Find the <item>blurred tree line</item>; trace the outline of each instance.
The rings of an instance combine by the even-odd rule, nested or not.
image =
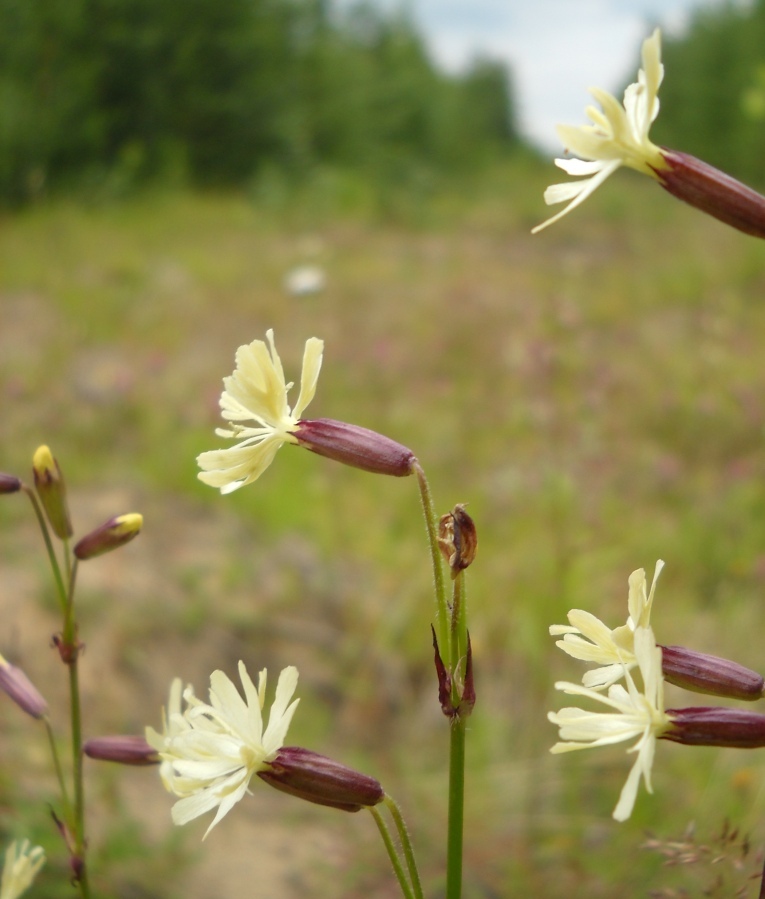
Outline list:
[[[478,59],[463,76],[441,73],[428,58],[423,40],[406,16],[386,15],[366,5],[340,10],[322,0],[0,0],[0,200],[17,203],[48,191],[112,179],[134,185],[154,179],[206,185],[240,185],[272,166],[297,179],[317,165],[351,167],[375,179],[396,180],[412,169],[451,172],[486,162],[518,145],[509,73],[500,63]]]
[[[663,52],[666,76],[660,92],[661,110],[653,139],[672,148],[692,153],[759,188],[765,187],[765,0],[755,0],[746,4],[730,2],[697,10],[684,36],[676,38],[663,37]]]

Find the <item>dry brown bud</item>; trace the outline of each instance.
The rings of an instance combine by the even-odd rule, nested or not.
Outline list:
[[[456,577],[458,573],[468,567],[474,560],[477,548],[477,534],[474,522],[467,513],[463,504],[457,504],[452,511],[442,516],[439,521],[439,533],[438,540],[441,551],[450,567],[452,578]]]

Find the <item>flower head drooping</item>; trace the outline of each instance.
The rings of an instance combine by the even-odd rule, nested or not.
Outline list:
[[[216,435],[240,441],[234,447],[201,453],[196,460],[202,470],[198,476],[200,480],[226,494],[255,481],[271,463],[278,449],[286,442],[298,443],[293,435],[302,414],[313,398],[322,361],[323,341],[312,337],[305,344],[300,392],[295,406],[290,410],[287,397],[293,383],[286,383],[280,357],[275,348],[273,330],[267,330],[268,345],[259,339],[238,348],[236,355],[236,369],[231,376],[224,378],[224,390],[220,399],[222,417],[231,423],[231,428],[216,428]]]
[[[661,62],[660,30],[656,29],[642,44],[642,68],[638,73],[638,80],[625,90],[623,105],[605,91],[595,88],[590,91],[603,109],[589,106],[586,111],[593,124],[582,126],[558,126],[557,131],[566,149],[579,158],[556,159],[555,163],[568,174],[581,180],[550,185],[543,195],[549,206],[569,201],[565,209],[531,230],[537,233],[564,216],[579,205],[622,165],[653,177],[670,194],[699,210],[749,235],[765,239],[765,196],[714,167],[688,154],[658,146],[649,139],[649,130],[659,111],[658,91],[665,71]]]
[[[626,689],[620,684],[613,684],[606,695],[574,683],[560,682],[554,686],[566,693],[585,697],[612,708],[609,712],[594,712],[571,706],[548,714],[549,720],[560,728],[559,734],[561,741],[551,748],[551,752],[557,753],[612,744],[637,738],[637,742],[627,751],[637,753],[637,757],[623,788],[612,817],[619,821],[626,820],[632,812],[641,775],[648,791],[652,793],[651,772],[657,738],[671,729],[672,723],[664,708],[664,697],[661,653],[650,628],[638,627],[634,635],[634,650],[643,683],[643,692],[639,691],[629,671],[625,670]]]
[[[21,842],[13,841],[6,851],[0,886],[0,899],[17,899],[29,888],[45,862],[44,850],[40,846],[32,847],[28,839]]]
[[[287,667],[280,674],[267,725],[264,730],[262,717],[267,679],[265,669],[261,671],[257,688],[249,677],[244,664],[239,662],[239,672],[244,692],[244,700],[230,679],[221,671],[214,671],[210,678],[209,705],[198,699],[189,686],[182,694],[187,706],[181,711],[181,686],[178,680],[173,682],[162,735],[151,728],[146,729],[146,741],[157,750],[162,761],[160,773],[166,788],[180,798],[172,808],[172,818],[180,826],[217,807],[217,812],[205,836],[246,793],[252,776],[272,761],[283,744],[298,700],[290,702],[297,685],[298,673],[295,667]]]
[[[564,637],[555,644],[572,657],[583,661],[597,663],[600,667],[587,671],[582,678],[584,686],[591,689],[604,689],[620,680],[624,673],[638,665],[634,649],[634,635],[637,627],[649,628],[656,583],[664,565],[663,560],[657,560],[651,590],[647,590],[644,568],[633,571],[629,578],[628,617],[626,624],[611,630],[599,619],[591,613],[576,608],[568,613],[569,625],[554,625],[549,628],[550,635]]]
[[[556,159],[554,163],[568,174],[584,180],[551,185],[545,192],[544,198],[548,206],[570,201],[566,208],[532,230],[534,234],[558,220],[580,204],[602,184],[610,175],[623,165],[658,179],[657,171],[668,167],[659,148],[648,139],[649,130],[659,111],[658,90],[665,72],[661,63],[660,32],[658,28],[642,45],[642,67],[638,73],[638,80],[625,90],[623,105],[607,92],[595,87],[589,91],[601,105],[602,111],[590,106],[586,111],[593,124],[582,126],[557,126],[558,134],[567,150],[582,158],[572,159]]]
[[[223,417],[233,423],[230,429],[216,429],[217,435],[240,440],[233,448],[202,453],[196,460],[202,470],[198,476],[204,483],[219,488],[224,495],[256,480],[270,464],[279,448],[286,442],[298,445],[317,454],[372,473],[401,477],[413,474],[416,458],[410,449],[377,432],[356,425],[325,418],[309,420],[300,417],[313,397],[322,360],[323,342],[316,338],[308,339],[305,349],[300,393],[296,405],[290,410],[286,396],[292,385],[285,383],[281,362],[273,342],[273,331],[266,332],[270,347],[261,341],[240,347],[236,354],[237,366],[233,375],[224,379],[224,389],[220,401]],[[255,427],[235,422],[254,421]]]

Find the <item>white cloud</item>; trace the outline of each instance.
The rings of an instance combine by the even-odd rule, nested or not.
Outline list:
[[[683,27],[692,9],[721,2],[721,0],[525,0],[407,0],[375,0],[384,9],[407,9],[424,34],[435,60],[448,71],[461,71],[476,54],[487,55],[508,63],[513,73],[520,126],[526,136],[547,149],[560,150],[554,128],[557,123],[581,124],[585,121],[584,107],[590,102],[587,89],[594,85],[616,92],[635,76],[641,41],[657,23],[674,33]]]

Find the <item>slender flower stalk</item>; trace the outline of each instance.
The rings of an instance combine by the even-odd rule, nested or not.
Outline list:
[[[423,899],[423,892],[419,873],[410,836],[399,806],[387,793],[383,799],[394,822],[405,859],[415,899]]]
[[[446,585],[442,562],[442,554],[438,532],[438,522],[429,485],[424,470],[420,464],[416,461],[414,468],[418,483],[422,507],[425,519],[430,551],[436,604],[436,623],[435,627],[439,645],[444,657],[448,659],[451,655],[451,630],[449,625],[450,613],[446,592]]]
[[[389,828],[377,807],[371,806],[369,810],[377,826],[400,888],[404,899],[417,899],[412,885],[408,878],[391,836]]]

